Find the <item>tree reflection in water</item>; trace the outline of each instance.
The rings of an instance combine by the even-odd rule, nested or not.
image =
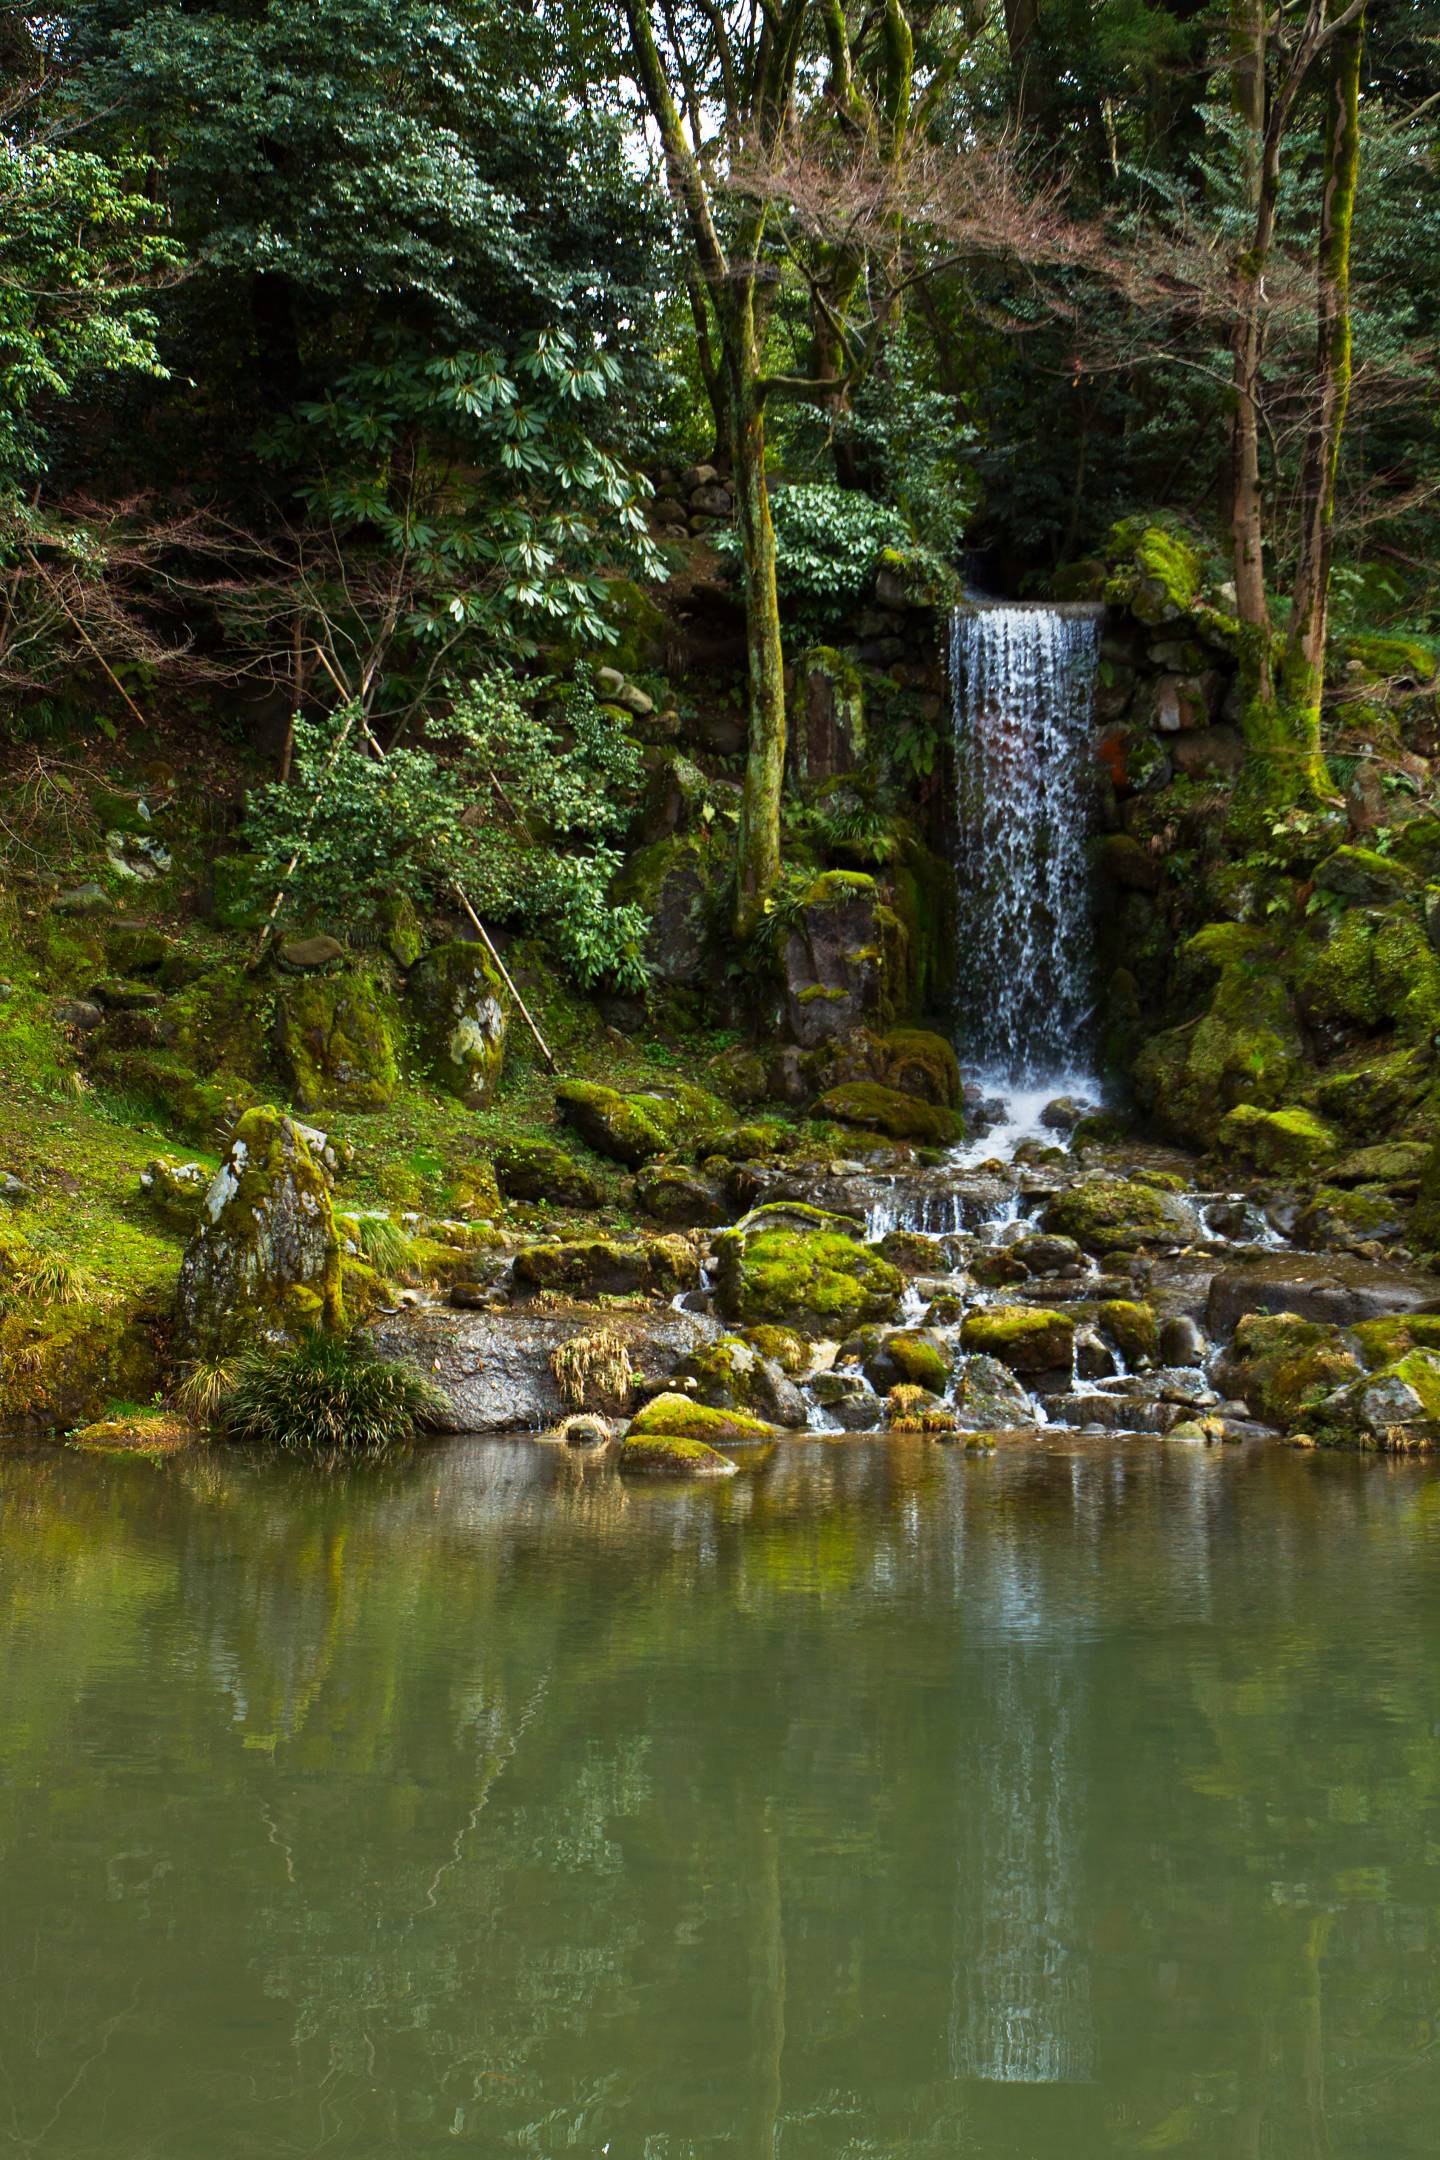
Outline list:
[[[1423,2153],[1440,2099],[1435,1922],[1440,1488],[1416,1466],[1066,1441],[977,1461],[932,1444],[791,1441],[722,1490],[635,1490],[593,1462],[526,1444],[456,1442],[381,1473],[329,1476],[214,1454],[168,1470],[40,1455],[0,1467],[2,1648],[0,2115],[17,2150],[46,2156],[432,2152],[799,2155],[1059,2155]]]

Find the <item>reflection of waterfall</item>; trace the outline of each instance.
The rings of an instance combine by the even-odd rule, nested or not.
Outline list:
[[[1080,1834],[1086,1809],[1085,1780],[1076,1767],[1077,1677],[1073,1663],[1047,1649],[1012,1646],[988,1689],[982,1731],[966,1736],[965,1816],[961,1826],[956,1918],[957,1964],[949,2050],[952,2077],[1029,2084],[1083,2081],[1093,2074],[1094,2045],[1088,1960],[1080,1936]]]
[[[961,961],[960,1004],[966,1054],[1011,1083],[1085,1070],[1086,1034],[1091,1001],[1091,932],[1086,847],[1091,767],[1089,741],[1099,640],[1099,613],[1093,609],[1009,605],[957,608],[951,625],[951,670],[959,788],[958,924]]]

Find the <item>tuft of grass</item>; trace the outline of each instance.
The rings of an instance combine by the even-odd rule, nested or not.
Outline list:
[[[290,1452],[380,1454],[410,1439],[445,1406],[434,1388],[408,1366],[382,1358],[364,1334],[334,1335],[312,1330],[291,1347],[257,1346],[243,1355],[224,1406],[224,1423],[231,1437]]]
[[[240,1362],[232,1357],[193,1361],[174,1390],[172,1400],[178,1410],[197,1425],[208,1426],[217,1421],[237,1381]]]
[[[419,1264],[415,1241],[393,1218],[381,1215],[361,1215],[356,1218],[356,1240],[363,1260],[383,1277],[392,1280],[416,1273]]]
[[[31,1302],[49,1305],[72,1305],[85,1302],[95,1295],[94,1280],[89,1271],[65,1254],[57,1251],[28,1251],[13,1256],[9,1273],[9,1286],[13,1293]]]

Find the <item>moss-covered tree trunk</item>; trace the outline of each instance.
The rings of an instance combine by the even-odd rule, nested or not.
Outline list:
[[[1281,694],[1298,738],[1311,745],[1317,780],[1326,781],[1320,750],[1320,729],[1334,532],[1336,477],[1351,388],[1352,342],[1350,287],[1351,233],[1360,166],[1359,87],[1364,31],[1363,14],[1340,32],[1332,49],[1327,85],[1323,185],[1317,244],[1317,331],[1315,409],[1306,445],[1301,482],[1301,529],[1292,608],[1281,677]]]
[[[780,818],[786,748],[786,722],[782,637],[777,595],[775,539],[766,484],[764,413],[756,389],[756,369],[742,365],[733,372],[731,385],[734,486],[745,581],[749,720],[749,741],[738,838],[736,928],[743,937],[755,926],[778,876],[780,865]]]

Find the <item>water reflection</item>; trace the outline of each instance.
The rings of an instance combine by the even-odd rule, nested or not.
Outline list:
[[[47,2156],[429,2152],[823,2156],[1414,2153],[1429,2152],[1440,2083],[1433,2028],[1437,1981],[1440,1485],[1414,1466],[1052,1440],[980,1461],[926,1442],[793,1441],[714,1491],[624,1487],[602,1464],[541,1446],[456,1442],[373,1477],[329,1478],[216,1454],[174,1471],[45,1455],[0,1465],[0,1911],[0,2124],[15,2150]]]

